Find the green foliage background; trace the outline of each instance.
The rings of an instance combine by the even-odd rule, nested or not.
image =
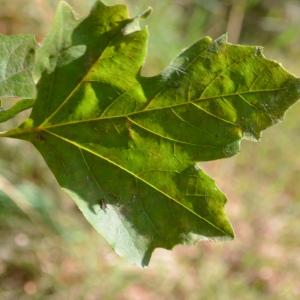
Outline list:
[[[215,178],[230,200],[225,208],[236,230],[236,241],[223,243],[202,243],[194,247],[178,247],[173,251],[156,251],[149,269],[140,270],[115,255],[102,238],[89,226],[68,197],[63,194],[38,153],[28,144],[10,140],[0,141],[0,199],[0,299],[154,299],[296,299],[300,297],[300,262],[299,258],[300,242],[300,161],[299,120],[300,106],[296,105],[287,113],[285,121],[264,133],[262,141],[257,145],[250,142],[244,142],[242,154],[229,159],[204,164],[208,173]],[[241,1],[227,0],[181,0],[173,1],[147,0],[118,1],[104,1],[108,4],[127,2],[130,6],[132,14],[140,12],[150,5],[154,8],[154,13],[145,23],[149,25],[151,34],[148,58],[144,73],[151,74],[158,72],[184,47],[206,34],[216,37],[228,30],[229,41],[265,45],[265,55],[283,62],[288,69],[300,77],[300,37],[298,33],[300,8],[300,1],[258,0]],[[37,0],[0,0],[0,33],[34,33],[40,41],[49,28],[57,1]],[[83,15],[93,1],[74,0],[70,1]]]

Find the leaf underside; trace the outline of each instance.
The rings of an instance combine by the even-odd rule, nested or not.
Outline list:
[[[147,265],[154,249],[158,247],[169,249],[180,243],[190,244],[204,239],[229,239],[233,237],[233,231],[224,211],[226,197],[216,186],[214,181],[199,169],[197,162],[230,157],[239,151],[241,138],[248,137],[258,140],[262,130],[274,124],[283,117],[284,112],[299,98],[300,80],[291,75],[276,62],[265,59],[259,47],[235,45],[229,44],[224,36],[214,41],[207,36],[185,50],[159,75],[152,77],[142,77],[140,71],[146,56],[148,29],[139,27],[138,18],[130,19],[124,5],[106,6],[98,0],[87,18],[78,21],[69,6],[63,2],[59,6],[53,27],[36,54],[35,78],[39,79],[37,86],[37,95],[30,118],[19,127],[2,135],[28,140],[39,150],[63,189],[69,193],[87,219],[105,238],[118,254],[139,265]]]

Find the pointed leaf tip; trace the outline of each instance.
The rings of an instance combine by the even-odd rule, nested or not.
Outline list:
[[[228,42],[228,33],[226,32],[220,36],[219,37],[215,39],[215,43],[219,44],[220,45],[224,44]]]
[[[152,13],[153,12],[153,8],[149,6],[147,9],[138,16],[139,18],[144,19],[148,18]]]

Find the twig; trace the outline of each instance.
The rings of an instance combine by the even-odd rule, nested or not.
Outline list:
[[[227,30],[230,42],[234,43],[238,43],[242,29],[245,15],[246,7],[246,0],[242,0],[238,1],[234,1],[234,5],[233,3],[230,11],[228,19]]]

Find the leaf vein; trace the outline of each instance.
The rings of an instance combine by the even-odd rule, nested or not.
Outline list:
[[[209,225],[223,234],[227,235],[227,233],[222,229],[194,211],[188,207],[186,206],[175,198],[173,196],[169,195],[152,184],[144,179],[140,177],[136,174],[106,157],[96,152],[91,149],[59,135],[48,130],[45,130],[45,132],[55,137],[60,140],[64,141],[64,142],[72,145],[77,148],[81,149],[95,156],[104,161],[105,161],[111,165],[120,169],[126,173],[133,177],[139,181],[145,184],[166,198],[172,201],[176,204],[182,207],[188,211],[188,212],[197,217],[208,224]]]

